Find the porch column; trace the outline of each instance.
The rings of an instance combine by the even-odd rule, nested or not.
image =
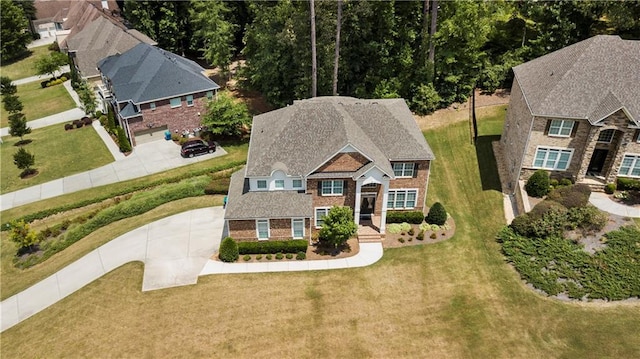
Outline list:
[[[355,202],[354,207],[354,220],[356,225],[359,225],[360,215],[361,192],[361,190],[363,180],[359,178],[356,182]]]
[[[389,179],[385,177],[382,181],[383,190],[382,203],[381,217],[380,222],[380,234],[385,234],[386,224],[387,205],[388,197],[389,183]]]

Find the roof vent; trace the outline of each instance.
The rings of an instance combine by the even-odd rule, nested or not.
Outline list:
[[[552,70],[550,73],[550,76],[553,76],[554,72]]]

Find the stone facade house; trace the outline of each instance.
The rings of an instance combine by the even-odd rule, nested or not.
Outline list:
[[[140,43],[124,53],[110,56],[98,62],[98,67],[102,80],[104,92],[102,96],[109,106],[113,107],[120,123],[133,145],[154,139],[163,139],[162,133],[169,129],[172,133],[191,132],[201,125],[200,115],[205,112],[207,102],[214,99],[219,86],[204,74],[204,69],[192,61],[145,43]]]
[[[347,97],[320,97],[295,102],[289,106],[254,117],[246,167],[232,175],[225,216],[229,235],[237,240],[257,240],[303,238],[309,239],[322,223],[322,218],[332,206],[348,206],[353,209],[355,222],[365,229],[379,239],[385,232],[387,210],[424,210],[431,161],[435,157],[403,99],[364,100]]]
[[[617,36],[600,35],[580,42],[513,68],[515,76],[500,145],[504,154],[503,168],[507,178],[503,178],[503,183],[518,197],[520,185],[538,169],[548,170],[553,178],[568,178],[575,182],[588,184],[595,190],[602,189],[606,183],[614,183],[617,177],[629,177],[640,178],[640,41],[624,40]]]

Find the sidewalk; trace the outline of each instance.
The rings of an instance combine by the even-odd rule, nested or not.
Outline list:
[[[607,194],[599,192],[592,192],[590,196],[589,201],[593,205],[603,211],[617,215],[625,217],[640,218],[640,208],[636,208],[620,204],[611,200]]]
[[[40,75],[14,80],[13,79],[12,84],[16,85],[16,86],[28,83],[35,82],[41,82],[45,80],[47,80],[51,78],[50,74],[46,74],[44,75]],[[60,67],[57,73],[57,75],[70,71],[70,69],[69,65],[65,65],[65,66]]]
[[[32,129],[36,129],[56,124],[66,123],[84,117],[85,115],[84,111],[78,108],[73,109],[69,110],[35,120],[29,121],[28,120],[27,125]],[[9,136],[9,127],[4,127],[0,129],[0,136]]]
[[[142,291],[147,291],[186,285],[196,284],[199,276],[211,274],[221,274],[320,270],[362,267],[370,265],[378,261],[383,255],[382,243],[361,243],[359,252],[352,257],[339,259],[295,261],[277,261],[266,263],[223,263],[208,259],[218,250],[224,228],[224,210],[220,207],[214,207],[185,212],[150,223],[125,234],[107,243],[33,286],[1,302],[1,331],[6,330],[52,305],[107,273],[128,262],[141,261],[145,263],[143,278]]]

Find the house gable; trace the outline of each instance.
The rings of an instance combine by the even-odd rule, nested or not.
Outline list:
[[[349,145],[344,149],[327,161],[316,170],[313,172],[354,172],[366,165],[371,160],[359,152]]]

